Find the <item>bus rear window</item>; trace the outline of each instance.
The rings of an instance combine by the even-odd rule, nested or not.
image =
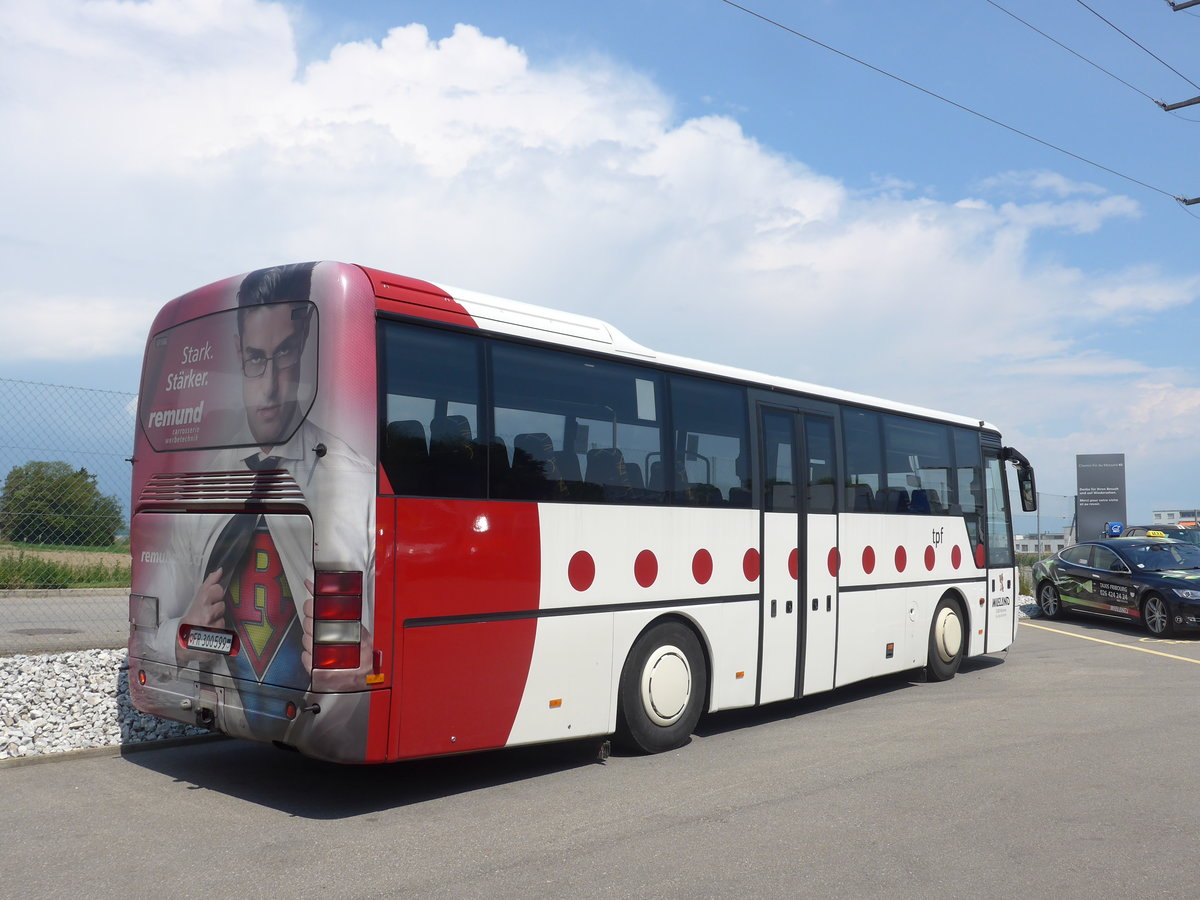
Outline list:
[[[166,451],[283,444],[290,439],[313,405],[317,380],[318,315],[313,303],[291,301],[223,311],[174,326],[153,336],[147,350],[140,395],[139,423],[155,451]]]

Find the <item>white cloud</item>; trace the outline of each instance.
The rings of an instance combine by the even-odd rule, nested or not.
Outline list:
[[[1051,447],[1051,435],[1073,430],[1086,443],[1113,409],[1136,409],[1158,395],[1131,380],[1164,381],[1155,363],[1099,340],[1104,330],[1194,302],[1200,282],[1163,276],[1153,268],[1093,273],[1034,260],[1029,248],[1043,232],[1083,236],[1139,212],[1132,200],[1050,172],[1000,173],[977,186],[982,196],[936,200],[916,195],[901,173],[880,175],[867,189],[848,186],[748,137],[734,119],[716,114],[679,121],[672,101],[647,78],[607,58],[532,61],[519,47],[466,25],[437,40],[418,24],[394,28],[382,40],[339,44],[326,57],[300,68],[287,7],[258,0],[42,0],[37,4],[0,0],[0,80],[21,89],[0,94],[0,183],[9,211],[0,227],[0,258],[10,279],[1,301],[0,353],[10,360],[112,355],[136,360],[153,307],[190,287],[260,265],[296,259],[340,258],[608,318],[633,338],[660,349],[986,416]]]

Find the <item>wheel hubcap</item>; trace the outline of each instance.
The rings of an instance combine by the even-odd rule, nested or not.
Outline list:
[[[656,648],[647,661],[641,677],[641,696],[646,715],[655,723],[661,726],[669,726],[681,718],[690,698],[691,678],[690,666],[683,651],[673,645]]]
[[[1042,591],[1042,600],[1041,604],[1043,611],[1049,615],[1053,615],[1057,610],[1057,596],[1051,588],[1047,587]]]
[[[1147,603],[1146,610],[1146,618],[1149,629],[1155,633],[1161,633],[1165,628],[1167,617],[1167,613],[1161,602],[1156,599],[1152,599]]]
[[[935,643],[938,654],[944,663],[951,663],[960,651],[962,644],[962,631],[959,618],[951,608],[947,607],[938,611],[935,627]]]

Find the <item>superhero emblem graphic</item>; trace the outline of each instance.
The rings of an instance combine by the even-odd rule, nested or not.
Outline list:
[[[284,643],[297,618],[295,602],[276,549],[268,530],[260,524],[253,536],[242,563],[236,570],[230,582],[226,610],[230,627],[239,635],[242,655],[251,668],[257,681],[262,682]]]

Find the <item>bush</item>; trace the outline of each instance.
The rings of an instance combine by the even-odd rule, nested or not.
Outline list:
[[[101,495],[96,483],[96,477],[83,468],[75,470],[65,462],[34,461],[9,470],[0,499],[0,531],[9,541],[31,544],[54,544],[72,546],[110,546],[124,523],[117,497]]]

